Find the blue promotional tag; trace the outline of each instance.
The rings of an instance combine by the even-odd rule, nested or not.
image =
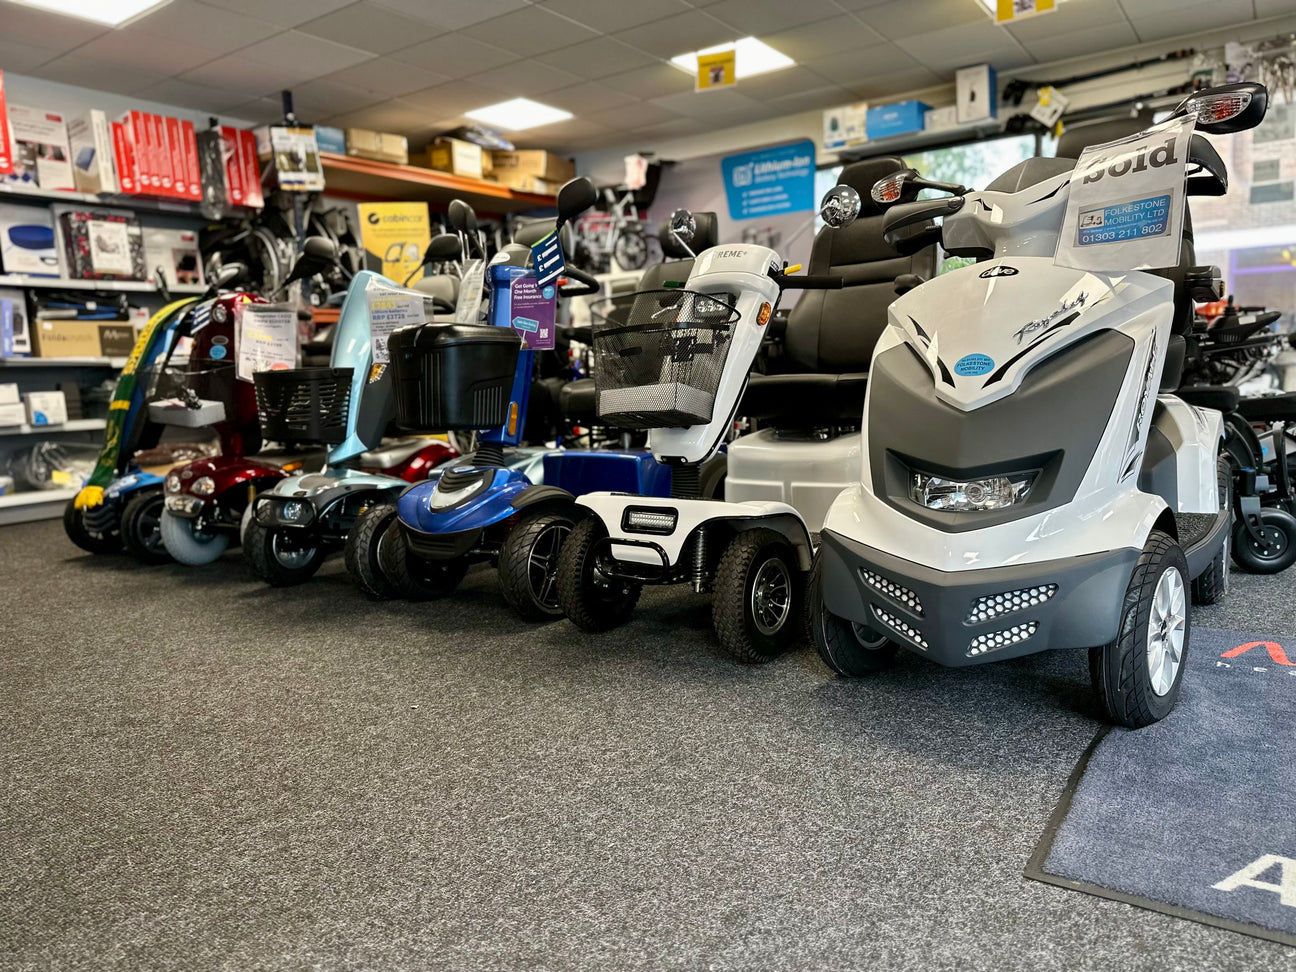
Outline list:
[[[542,287],[555,281],[566,268],[559,236],[556,230],[545,237],[531,247],[533,265],[538,285]]]
[[[1121,204],[1092,209],[1080,209],[1078,223],[1077,246],[1088,246],[1111,242],[1122,242],[1166,235],[1170,228],[1172,195],[1164,194],[1155,197],[1135,200]]]

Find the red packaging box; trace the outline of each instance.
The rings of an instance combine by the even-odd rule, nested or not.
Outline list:
[[[201,201],[203,196],[201,181],[201,175],[194,123],[184,120],[180,125],[181,152],[186,180],[187,198],[192,201]]]
[[[221,130],[229,204],[244,206],[244,184],[238,134],[238,130],[224,125]]]
[[[8,119],[5,98],[3,71],[0,71],[0,174],[13,174],[13,164],[12,149],[10,143]]]
[[[110,126],[114,150],[114,157],[119,191],[126,194],[139,194],[141,190],[138,180],[135,157],[134,147],[128,131],[128,125],[123,122],[112,122]]]
[[[160,195],[169,196],[174,195],[170,155],[167,145],[165,126],[162,116],[155,114],[149,114],[149,136],[153,159],[154,168],[159,180],[155,187]]]
[[[123,114],[118,123],[122,128],[125,139],[129,146],[130,162],[134,175],[135,188],[133,192],[137,194],[150,194],[153,188],[151,162],[149,148],[147,116],[143,112],[132,110]]]
[[[240,130],[238,134],[245,200],[244,205],[254,208],[262,208],[264,204],[255,133],[248,130]]]
[[[164,121],[170,168],[172,173],[172,192],[175,197],[181,199],[189,199],[188,182],[188,170],[185,163],[181,135],[181,128],[179,120],[173,117],[167,116]]]

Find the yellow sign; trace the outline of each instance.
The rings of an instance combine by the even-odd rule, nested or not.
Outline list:
[[[996,24],[1003,24],[1017,21],[1030,16],[1055,11],[1056,0],[997,0],[996,19]]]
[[[401,285],[420,267],[432,234],[427,203],[394,202],[390,203],[363,203],[358,206],[361,241],[365,251],[367,268],[378,272]]]
[[[726,51],[699,55],[697,59],[697,74],[696,91],[709,90],[734,85],[736,81],[736,49],[731,49]]]

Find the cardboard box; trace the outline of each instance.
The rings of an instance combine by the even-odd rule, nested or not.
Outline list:
[[[140,193],[140,186],[137,179],[137,172],[133,144],[130,137],[128,125],[118,120],[109,124],[112,137],[114,164],[119,192],[132,195]]]
[[[25,274],[56,277],[61,276],[61,264],[52,210],[29,205],[0,203],[0,265],[6,273]]]
[[[238,145],[243,183],[244,205],[253,208],[259,209],[264,207],[263,180],[258,158],[258,143],[254,132],[247,130],[238,130]],[[324,182],[321,167],[317,179],[317,187],[322,190]],[[318,153],[314,164],[318,165]]]
[[[23,425],[26,421],[26,406],[20,402],[16,404],[0,404],[0,426],[8,427]]]
[[[225,209],[232,202],[227,177],[226,141],[220,128],[210,128],[195,134],[196,162],[199,168],[200,197],[205,207],[209,207],[212,214],[224,213]]]
[[[13,173],[6,177],[10,181],[37,186],[46,190],[71,190],[75,188],[64,116],[58,112],[11,104],[8,108],[9,127],[12,140]]]
[[[20,403],[19,386],[15,383],[0,383],[0,405],[8,405]]]
[[[148,117],[148,138],[153,160],[153,167],[159,181],[156,187],[161,195],[174,196],[174,182],[170,155],[166,137],[165,122],[161,115],[150,113]]]
[[[135,346],[139,332],[129,321],[108,323],[98,322],[100,355],[111,357],[128,357],[132,352]]]
[[[478,145],[459,139],[441,137],[433,141],[427,148],[420,164],[424,164],[428,168],[467,177],[479,179],[483,178],[483,151]]]
[[[333,127],[316,125],[315,130],[317,146],[321,152],[325,152],[343,155],[347,153],[346,135],[343,129]]]
[[[951,105],[938,108],[929,109],[925,114],[924,125],[924,131],[941,131],[954,128],[958,123],[956,106]]]
[[[67,420],[67,402],[63,391],[40,391],[24,393],[23,399],[26,406],[27,420],[30,424],[39,426],[64,424]]]
[[[163,119],[165,132],[165,138],[172,177],[172,190],[175,197],[181,199],[189,199],[188,180],[188,169],[185,161],[181,135],[181,128],[179,120],[173,117],[168,116]]]
[[[575,177],[575,166],[574,162],[543,150],[527,150],[505,151],[497,150],[490,152],[490,172],[499,175],[505,173],[533,176],[540,179],[561,184]],[[503,177],[496,180],[504,183]]]
[[[987,64],[981,64],[956,71],[956,98],[957,118],[958,124],[964,124],[993,119],[997,116],[997,81],[994,68]]]
[[[282,190],[314,192],[324,190],[324,177],[313,127],[267,126],[255,129],[255,147],[258,160],[267,164],[266,177]],[[245,188],[249,188],[250,184],[245,171],[244,180]],[[244,144],[240,134],[240,148]]]
[[[346,140],[347,154],[358,157],[403,164],[409,164],[408,140],[404,136],[350,127],[346,132]]]
[[[545,195],[556,195],[559,190],[564,183],[545,180],[534,176],[505,171],[491,173],[489,179],[516,191]]]
[[[95,357],[102,356],[98,322],[67,320],[38,320],[32,330],[35,343],[34,354],[40,358]]]
[[[13,173],[13,155],[10,140],[8,116],[6,105],[3,71],[0,71],[0,175],[7,175]]]
[[[164,228],[145,226],[143,230],[144,256],[147,279],[156,280],[156,272],[161,269],[168,284],[204,285],[203,265],[199,249],[198,234],[196,230]]]
[[[79,191],[90,193],[117,193],[117,183],[113,161],[113,149],[112,136],[105,113],[97,109],[92,109],[77,117],[70,119],[67,124],[69,146],[72,160],[75,185]]]
[[[202,176],[197,147],[195,125],[188,121],[181,121],[180,126],[180,135],[182,151],[182,160],[186,176],[187,192],[187,197],[190,201],[199,202],[203,200],[202,181]]]
[[[32,348],[30,333],[28,326],[28,313],[26,295],[23,290],[12,288],[2,288],[0,292],[0,357],[30,356]]]
[[[14,303],[11,299],[0,298],[0,358],[9,358],[14,356],[13,340],[14,332],[13,327],[14,309]],[[0,385],[0,404],[4,403],[4,389],[9,386]]]
[[[873,140],[920,131],[924,129],[925,115],[930,106],[915,100],[909,100],[885,105],[871,106],[867,112],[866,125],[869,141]]]

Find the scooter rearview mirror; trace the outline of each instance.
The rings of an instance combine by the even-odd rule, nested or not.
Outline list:
[[[423,264],[439,263],[458,260],[462,252],[462,248],[460,238],[457,233],[444,233],[433,237],[429,243],[423,258]]]
[[[311,259],[320,263],[329,263],[335,261],[338,257],[338,248],[335,242],[326,237],[320,236],[311,236],[304,241],[302,249],[302,257]]]
[[[477,218],[475,212],[471,206],[461,199],[454,199],[449,204],[447,213],[450,224],[453,228],[461,233],[470,234],[475,234],[478,228]]]
[[[564,184],[559,191],[557,199],[558,219],[556,223],[560,226],[572,220],[594,205],[598,197],[597,189],[587,177],[578,177]]]
[[[232,263],[222,266],[217,273],[213,282],[214,289],[223,289],[236,280],[245,272],[246,268],[244,264],[240,263]]]
[[[827,192],[820,206],[820,216],[828,226],[839,229],[850,225],[859,215],[861,208],[861,200],[858,192],[849,186],[839,184]]]
[[[688,209],[680,208],[672,214],[669,225],[669,231],[671,235],[692,257],[697,257],[690,244],[696,235],[697,225],[694,215]]]

